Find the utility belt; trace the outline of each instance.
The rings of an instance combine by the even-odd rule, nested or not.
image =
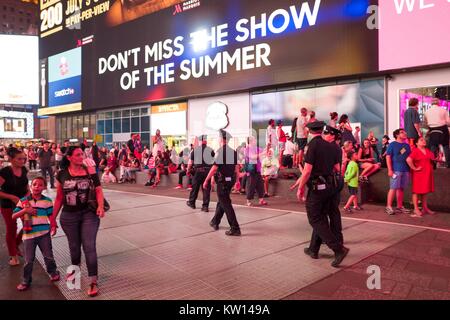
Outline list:
[[[224,185],[229,185],[233,186],[235,182],[235,176],[226,176],[223,174],[219,172],[217,172],[214,177],[215,177],[215,179],[216,183]]]
[[[336,174],[332,174],[334,175],[322,176],[317,176],[310,178],[307,184],[307,185],[310,190],[317,191],[330,190],[334,190],[339,187],[340,181],[340,175]]]

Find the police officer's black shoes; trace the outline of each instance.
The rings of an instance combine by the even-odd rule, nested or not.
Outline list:
[[[347,255],[349,251],[349,249],[345,247],[344,246],[341,252],[335,253],[335,260],[331,263],[331,267],[332,266],[336,268],[339,267],[339,266],[344,259]]]
[[[187,201],[186,203],[188,207],[193,208],[191,209],[196,209],[196,208],[195,204],[190,203],[192,202]]]
[[[207,207],[202,207],[201,211],[204,212],[208,213],[209,212],[209,208]]]
[[[318,259],[319,257],[318,258],[318,253],[314,253],[309,247],[305,248],[304,249],[304,253],[309,256],[313,259]]]
[[[231,229],[225,232],[225,234],[229,236],[241,236],[241,231],[239,230],[233,230]]]
[[[219,227],[216,223],[215,225],[212,221],[208,224],[216,231],[219,230]]]

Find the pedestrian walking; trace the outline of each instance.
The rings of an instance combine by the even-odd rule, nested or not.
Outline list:
[[[187,205],[193,209],[196,209],[195,203],[197,199],[200,188],[202,188],[203,195],[202,212],[209,212],[210,195],[211,191],[211,186],[209,183],[205,189],[204,183],[214,162],[215,153],[211,148],[207,146],[207,135],[203,135],[199,137],[200,146],[195,147],[191,153],[187,171],[189,176],[193,175],[192,182],[192,189],[190,193]],[[192,175],[192,169],[194,173]]]
[[[210,226],[215,230],[218,230],[223,216],[225,213],[230,227],[230,229],[224,233],[229,236],[240,236],[241,232],[239,224],[237,220],[236,215],[231,202],[230,194],[239,173],[238,159],[237,152],[228,146],[228,142],[232,136],[224,130],[220,130],[220,144],[221,146],[217,152],[214,163],[203,185],[204,189],[208,188],[208,186],[213,176],[217,185],[217,190],[218,202],[216,208],[215,214],[210,222]]]
[[[325,123],[321,121],[307,124],[313,139],[308,143],[308,150],[305,156],[305,164],[300,184],[299,185],[299,190],[308,184],[308,192],[306,200],[306,209],[309,222],[313,228],[313,231],[309,247],[304,249],[305,253],[315,259],[317,259],[322,241],[335,253],[335,258],[331,265],[334,267],[338,267],[347,255],[349,251],[343,244],[336,233],[331,229],[327,213],[336,196],[336,190],[339,186],[335,178],[334,172],[340,170],[339,158],[335,148],[328,142],[324,140],[321,136]]]
[[[50,148],[49,143],[50,142],[46,141],[43,144],[43,148],[40,150],[38,154],[39,164],[42,176],[46,179],[47,179],[47,173],[49,176],[50,182],[50,186],[52,189],[55,188],[54,181],[54,172],[52,166],[52,159],[54,159],[53,151]]]
[[[16,220],[12,219],[13,211],[14,208],[21,198],[27,195],[29,191],[27,173],[25,166],[26,160],[26,155],[18,149],[11,147],[7,149],[7,154],[9,159],[10,165],[0,170],[0,187],[1,211],[6,227],[6,243],[10,258],[8,263],[12,266],[20,265],[19,256],[21,254],[18,248],[22,241],[22,237],[21,233],[17,233],[17,225]]]
[[[87,167],[83,166],[84,154],[80,147],[72,146],[68,149],[61,163],[61,170],[58,174],[57,178],[58,184],[53,213],[50,219],[51,223],[51,231],[52,235],[56,233],[57,224],[56,219],[62,207],[60,223],[63,230],[67,237],[70,253],[72,265],[80,266],[81,260],[81,245],[83,247],[90,283],[88,291],[88,295],[91,297],[98,295],[99,291],[97,280],[98,274],[98,267],[96,243],[97,234],[100,224],[100,218],[103,218],[105,214],[104,207],[104,198],[102,189],[99,178],[96,172],[95,166]],[[91,188],[95,188],[96,200],[98,206],[96,210],[90,207],[88,201]],[[67,280],[73,279],[75,272],[66,275]]]
[[[17,286],[17,290],[24,291],[30,287],[32,280],[32,274],[36,251],[38,246],[43,256],[47,272],[52,282],[58,281],[60,277],[53,254],[51,237],[50,232],[50,222],[49,218],[52,214],[53,210],[53,204],[51,199],[42,194],[43,190],[47,189],[47,181],[42,177],[33,178],[31,185],[31,194],[20,199],[14,211],[12,218],[15,220],[21,218],[23,221],[24,228],[22,240],[23,240],[25,265],[24,266],[22,282]]]

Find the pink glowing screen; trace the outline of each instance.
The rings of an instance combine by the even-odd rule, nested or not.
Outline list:
[[[450,62],[450,42],[448,36],[450,29],[450,0],[384,0],[379,2],[379,66],[380,70],[387,70]]]

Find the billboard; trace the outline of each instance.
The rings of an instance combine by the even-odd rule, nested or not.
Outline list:
[[[38,46],[38,37],[32,36],[0,35],[0,104],[24,104],[35,105],[39,104],[39,87]]]
[[[29,139],[33,138],[34,134],[34,124],[33,113],[25,112],[20,112],[0,110],[0,138],[16,138]]]
[[[443,35],[447,33],[450,29],[450,1],[444,0],[431,1],[407,0],[392,0],[388,1],[380,1],[379,6],[379,48],[380,70],[387,70],[445,63],[450,63],[450,43]]]
[[[41,26],[41,39],[40,58],[47,58],[76,47],[82,47],[81,100],[84,110],[174,99],[181,99],[191,96],[243,90],[266,86],[332,77],[376,72],[378,68],[377,31],[366,28],[367,6],[378,1],[320,0],[280,0],[274,1],[240,0],[219,1],[215,0],[163,1],[138,0],[130,1],[76,1],[40,0],[46,2],[40,12],[58,7],[63,17],[56,21],[50,31]],[[133,7],[135,13],[134,17],[130,12]],[[146,7],[147,11],[138,9]]]

